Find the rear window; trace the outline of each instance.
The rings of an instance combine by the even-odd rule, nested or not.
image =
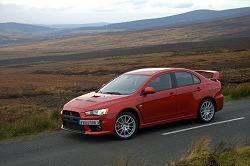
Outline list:
[[[190,73],[186,72],[176,72],[175,74],[177,82],[177,86],[179,87],[186,86],[194,84],[198,84],[200,83],[200,79],[196,76]]]

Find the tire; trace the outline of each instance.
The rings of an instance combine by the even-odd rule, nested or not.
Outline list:
[[[209,99],[206,99],[202,101],[199,106],[198,115],[199,120],[203,122],[209,122],[214,118],[215,112],[215,105],[213,101]]]
[[[137,119],[132,113],[128,112],[122,112],[121,115],[120,113],[116,119],[114,126],[114,135],[117,139],[126,140],[131,138],[137,133],[138,127],[138,121]]]

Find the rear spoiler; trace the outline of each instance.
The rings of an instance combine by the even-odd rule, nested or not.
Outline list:
[[[219,79],[219,72],[218,71],[204,70],[195,70],[195,72],[202,73],[206,73],[214,75],[213,76],[211,80],[215,81]]]

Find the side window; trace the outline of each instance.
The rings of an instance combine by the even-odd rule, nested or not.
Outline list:
[[[154,79],[148,86],[148,87],[152,87],[154,88],[156,92],[165,90],[173,88],[172,87],[172,83],[170,74],[165,74],[160,76],[159,76]]]
[[[194,84],[199,84],[200,82],[200,80],[197,76],[193,75],[191,76],[193,76],[193,80]]]
[[[177,82],[178,87],[186,86],[188,85],[192,85],[193,83],[193,79],[192,74],[185,72],[176,72],[175,74]]]

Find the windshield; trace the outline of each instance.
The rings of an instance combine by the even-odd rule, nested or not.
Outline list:
[[[98,93],[112,94],[119,95],[128,95],[133,93],[138,90],[141,85],[149,78],[149,76],[143,75],[137,75],[127,74],[123,74],[115,79],[105,86],[98,91]]]

